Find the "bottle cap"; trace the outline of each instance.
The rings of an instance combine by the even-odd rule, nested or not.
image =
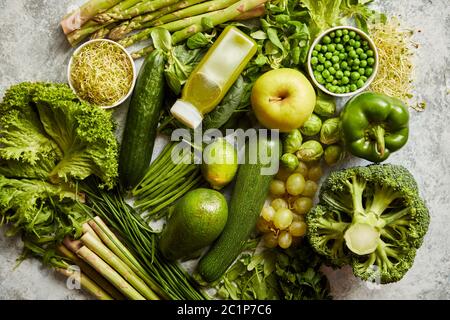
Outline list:
[[[175,103],[170,110],[171,114],[177,119],[189,127],[194,129],[200,125],[203,119],[203,116],[194,105],[186,101],[178,99]]]

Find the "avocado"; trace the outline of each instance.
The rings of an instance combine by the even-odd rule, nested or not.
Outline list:
[[[211,244],[220,234],[225,226],[228,216],[228,206],[225,198],[220,192],[210,189],[204,188],[200,188],[189,192],[175,205],[173,212],[166,225],[161,235],[159,246],[162,253],[168,260],[175,260],[186,257]]]

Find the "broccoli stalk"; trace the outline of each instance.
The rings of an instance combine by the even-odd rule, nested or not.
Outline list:
[[[429,223],[429,215],[424,203],[419,196],[416,183],[410,173],[403,167],[392,165],[374,165],[367,167],[359,167],[333,172],[323,184],[320,194],[320,203],[307,215],[308,231],[309,240],[318,253],[327,256],[332,264],[340,266],[344,264],[351,264],[355,274],[365,280],[379,278],[382,283],[397,281],[402,278],[413,262],[416,250],[421,244]]]

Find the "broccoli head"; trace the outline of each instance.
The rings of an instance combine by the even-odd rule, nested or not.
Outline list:
[[[383,164],[345,169],[331,173],[321,188],[319,197],[320,201],[307,215],[308,233],[309,241],[316,251],[326,257],[331,264],[338,266],[349,264],[353,267],[354,274],[364,280],[380,279],[381,283],[394,282],[400,280],[413,264],[416,251],[421,245],[429,224],[429,214],[424,202],[419,195],[417,184],[410,172],[400,165]]]

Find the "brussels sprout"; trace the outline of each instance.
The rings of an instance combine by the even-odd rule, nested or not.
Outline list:
[[[322,126],[320,133],[320,141],[324,144],[329,144],[327,145],[333,144],[339,141],[340,139],[340,119],[338,118],[330,118],[325,121]]]
[[[286,135],[283,141],[283,152],[286,153],[295,153],[300,148],[303,139],[301,134],[299,130],[295,129],[290,132],[290,133]]]
[[[322,120],[315,114],[313,113],[300,129],[301,133],[307,136],[312,136],[317,134],[320,132],[322,124]]]
[[[316,104],[314,109],[314,113],[324,117],[331,117],[335,114],[336,110],[336,106],[334,97],[325,94],[321,92],[320,91],[317,97]]]
[[[315,161],[320,159],[324,152],[321,144],[317,141],[313,140],[310,140],[304,143],[303,143],[299,150],[298,150],[296,154],[299,159],[299,160],[307,162]]]
[[[331,146],[327,146],[324,152],[324,159],[327,164],[327,165],[332,166],[341,161],[345,156],[344,148],[339,145],[329,145]]]
[[[299,163],[299,161],[297,157],[294,154],[290,153],[285,153],[280,159],[281,162],[288,170],[293,171],[296,169]]]

